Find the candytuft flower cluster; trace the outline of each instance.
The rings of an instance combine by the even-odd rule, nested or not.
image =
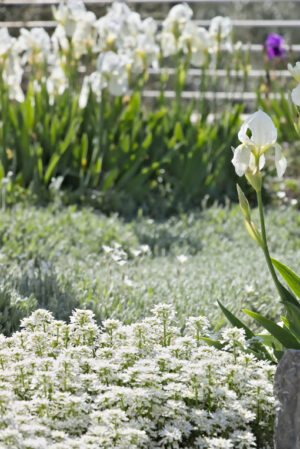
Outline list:
[[[237,329],[223,331],[221,338],[227,350],[220,350],[206,344],[201,339],[203,335],[209,335],[209,324],[205,316],[188,319],[185,336],[181,336],[179,328],[174,325],[175,312],[171,305],[159,304],[154,308],[152,317],[128,326],[112,319],[106,320],[100,330],[95,323],[92,311],[76,309],[69,324],[55,320],[49,311],[38,310],[22,321],[22,330],[8,339],[1,335],[0,366],[0,446],[7,449],[57,449],[142,448],[155,449],[200,448],[267,449],[271,447],[273,408],[272,382],[274,367],[263,361],[258,362],[246,349],[247,344],[243,330]],[[259,447],[256,433],[259,427]]]

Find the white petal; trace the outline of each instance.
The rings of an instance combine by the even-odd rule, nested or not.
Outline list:
[[[85,76],[83,80],[82,86],[79,98],[79,106],[80,108],[84,108],[86,107],[89,93],[89,77]]]
[[[257,169],[256,165],[255,158],[252,152],[251,151],[249,165],[249,169],[250,169],[252,173],[256,173]]]
[[[276,146],[275,151],[275,163],[278,176],[278,177],[282,177],[285,171],[287,166],[287,162],[285,157],[283,155],[279,146]]]
[[[296,88],[293,89],[291,95],[293,103],[297,106],[300,106],[300,83],[299,83]]]
[[[206,61],[206,54],[201,50],[196,50],[198,51],[193,52],[191,56],[191,64],[196,67],[200,67],[204,65]]]
[[[238,134],[239,140],[243,143],[248,143],[253,145],[260,146],[271,145],[275,143],[277,139],[277,131],[275,126],[271,118],[267,114],[260,110],[249,116],[247,120],[243,124]],[[246,134],[249,129],[252,132],[250,137]]]
[[[288,69],[291,74],[298,83],[300,83],[300,62],[298,61],[294,67],[290,64],[288,64]]]
[[[254,155],[251,152],[250,159],[249,167],[253,174],[256,173],[257,169],[257,168]],[[263,155],[261,155],[259,161],[259,171],[260,169],[261,171],[265,164],[265,156]]]
[[[176,40],[173,34],[169,32],[164,32],[160,34],[160,39],[163,55],[164,57],[168,57],[175,54],[176,52]]]
[[[232,162],[235,168],[235,170],[238,176],[242,176],[246,173],[245,172],[249,166],[251,153],[251,149],[249,146],[241,145],[234,150],[234,158],[233,156]]]
[[[211,21],[210,27],[209,30],[210,35],[215,37],[219,35],[223,39],[229,36],[232,30],[232,22],[230,18],[221,16],[215,16]]]
[[[265,158],[264,154],[260,156],[259,163],[259,170],[262,170],[263,166],[264,168],[265,162]]]
[[[191,8],[185,3],[181,4],[179,4],[172,7],[168,14],[167,19],[171,19],[172,21],[185,22],[191,19],[192,18],[193,12]]]
[[[126,94],[126,93],[128,89],[128,81],[126,77],[112,76],[111,77],[109,84],[109,91],[111,95],[116,96],[120,96]]]

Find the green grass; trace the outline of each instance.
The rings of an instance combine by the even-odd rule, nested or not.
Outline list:
[[[161,302],[174,303],[181,325],[188,316],[203,313],[215,324],[221,325],[224,318],[217,305],[217,299],[248,322],[247,317],[239,310],[245,307],[274,319],[280,316],[281,306],[262,254],[248,236],[238,207],[222,208],[215,206],[202,212],[198,211],[159,222],[143,217],[128,223],[116,216],[106,217],[90,209],[80,210],[74,207],[60,209],[53,206],[39,209],[31,206],[17,205],[9,211],[0,215],[0,265],[1,271],[0,290],[0,310],[4,310],[1,301],[2,295],[7,306],[9,296],[21,306],[27,305],[27,312],[37,304],[53,311],[57,318],[67,319],[74,307],[88,307],[95,311],[97,319],[118,318],[128,323],[146,316],[154,304]],[[300,252],[300,219],[299,212],[291,208],[278,207],[267,211],[267,225],[272,255],[297,271]],[[119,265],[103,249],[102,244],[113,247],[117,242],[128,257],[125,265]],[[151,252],[134,256],[131,251],[140,249],[140,245],[149,245]],[[187,261],[181,265],[176,256],[187,255]],[[258,224],[257,211],[253,212],[254,221]],[[15,312],[7,312],[6,322]],[[251,286],[252,291],[247,290],[246,285]]]

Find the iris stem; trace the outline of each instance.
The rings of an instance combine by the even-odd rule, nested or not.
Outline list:
[[[276,287],[278,291],[281,298],[282,298],[281,284],[280,283],[278,279],[273,265],[271,259],[268,247],[267,241],[267,237],[266,233],[264,216],[263,205],[262,199],[261,190],[257,191],[256,191],[259,210],[261,227],[261,231],[263,242],[263,250],[268,267]]]

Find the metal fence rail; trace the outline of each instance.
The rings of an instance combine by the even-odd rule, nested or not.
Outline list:
[[[56,5],[62,2],[61,0],[0,0],[0,5],[11,5],[15,6],[20,5],[26,5],[30,6],[37,5],[41,6],[44,5]],[[204,3],[209,4],[216,3],[214,4],[226,3],[230,4],[235,3],[247,3],[245,4],[254,3],[261,3],[263,0],[251,0],[249,3],[249,0],[189,0],[188,3],[197,3],[202,4]],[[112,3],[112,0],[85,0],[86,5],[106,5]],[[149,4],[150,2],[149,0],[126,0],[125,3],[132,4]],[[287,1],[291,3],[300,3],[300,0],[271,0],[267,0],[271,3],[287,3]],[[178,1],[174,0],[151,0],[152,3],[160,3],[171,4],[178,3]]]
[[[234,77],[242,78],[245,76],[245,72],[241,70],[235,70],[233,69],[228,71],[223,69],[208,69],[204,71],[206,75],[213,77],[216,76],[222,78],[227,76]],[[170,75],[174,75],[177,71],[173,68],[162,68],[160,69],[148,69],[148,73],[151,75],[159,75],[163,73],[167,73]],[[272,77],[280,77],[289,78],[292,76],[288,70],[270,70],[268,74]],[[247,72],[247,76],[251,78],[257,78],[262,77],[266,75],[266,70],[261,70],[252,69]],[[200,77],[203,73],[203,69],[198,69],[192,68],[187,71],[187,75],[194,76]],[[300,51],[300,44],[299,49]]]
[[[188,100],[191,99],[199,99],[204,98],[208,100],[221,100],[250,101],[254,101],[258,98],[255,92],[217,92],[207,91],[203,92],[191,91],[183,91],[181,94],[181,98]],[[146,98],[150,98],[154,99],[160,96],[160,92],[157,90],[144,90],[141,95]],[[278,93],[270,93],[269,95],[261,94],[261,98],[276,99],[282,98],[282,94]],[[176,97],[176,93],[172,90],[164,90],[164,97],[169,99],[173,99]],[[289,98],[289,94],[284,93],[284,97],[287,99]]]
[[[257,28],[300,28],[300,20],[232,20],[233,27],[250,28],[248,27]],[[0,21],[0,27],[15,28],[27,27],[28,28],[39,27],[48,28],[46,29],[56,28],[57,22],[50,20],[40,20],[24,21],[19,20],[19,21]],[[193,20],[194,23],[199,26],[208,27],[210,23],[210,20]],[[162,24],[162,20],[157,20],[158,25]]]

